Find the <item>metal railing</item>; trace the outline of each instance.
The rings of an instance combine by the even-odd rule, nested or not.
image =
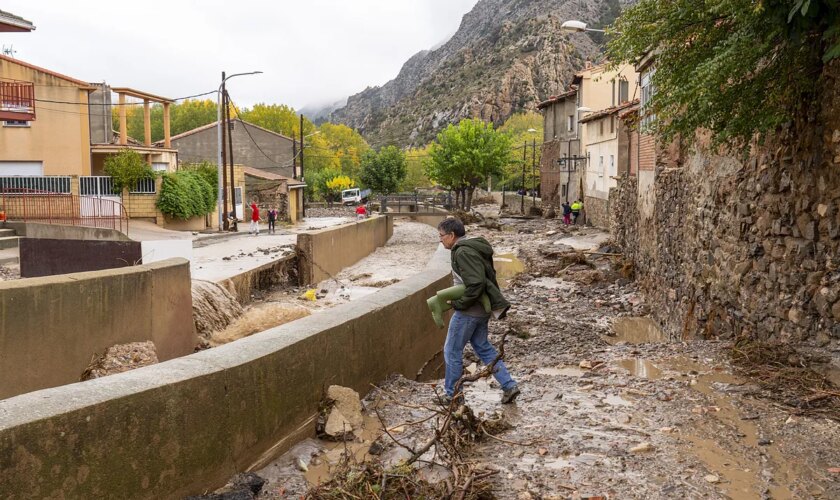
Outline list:
[[[22,120],[26,121],[35,119],[35,107],[34,84],[31,82],[18,82],[0,81],[0,119],[7,120]]]
[[[81,196],[117,196],[120,194],[115,192],[113,178],[109,176],[82,176],[78,179],[80,180],[79,192]]]
[[[402,212],[402,207],[413,208],[413,212],[429,212],[438,209],[450,210],[453,205],[453,201],[452,196],[447,193],[443,193],[434,195],[425,195],[418,193],[413,194],[391,195],[380,197],[380,211],[385,212],[389,207],[396,210],[396,212]]]
[[[128,229],[128,216],[122,204],[116,201],[92,196],[80,196],[69,194],[61,194],[18,189],[11,192],[0,190],[0,211],[4,220],[67,225],[114,229],[126,233]]]
[[[71,180],[70,176],[8,176],[4,177],[0,177],[0,191],[10,195],[16,193],[28,193],[35,192],[44,193],[67,194],[71,194]]]
[[[130,190],[131,194],[156,194],[156,183],[154,177],[149,179],[141,179],[137,184],[134,189]]]

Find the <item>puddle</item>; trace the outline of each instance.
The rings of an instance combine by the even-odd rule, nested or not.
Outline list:
[[[313,457],[303,475],[312,486],[326,481],[331,478],[331,472],[344,456],[352,456],[358,464],[370,458],[368,451],[373,442],[381,432],[381,425],[377,418],[372,416],[365,416],[362,430],[357,435],[357,441],[345,442],[336,442],[317,440],[324,452]]]
[[[616,344],[622,342],[626,342],[632,344],[669,342],[669,338],[665,335],[656,323],[651,319],[647,317],[623,317],[615,320],[612,325],[612,329],[615,335],[602,337],[610,344]]]
[[[514,253],[494,254],[493,261],[499,283],[502,288],[506,288],[510,285],[510,281],[517,275],[525,270],[525,265]]]
[[[619,396],[615,395],[608,395],[600,401],[604,403],[613,406],[632,406],[631,402]]]
[[[627,359],[616,362],[616,365],[630,372],[631,376],[649,379],[658,379],[662,378],[662,371],[651,362],[648,360],[637,358]]]
[[[567,367],[549,368],[540,368],[535,371],[536,374],[546,375],[551,376],[556,376],[579,377],[583,376],[584,371],[578,367],[568,366]]]
[[[701,460],[709,470],[721,478],[720,488],[732,498],[757,498],[765,488],[773,499],[795,498],[786,486],[797,477],[789,462],[782,457],[776,446],[759,447],[758,441],[762,433],[755,421],[742,419],[743,411],[734,404],[732,396],[715,388],[724,385],[739,385],[745,381],[729,373],[685,358],[672,358],[658,363],[659,376],[665,371],[674,371],[687,375],[691,388],[709,397],[713,401],[709,407],[696,406],[697,413],[704,416],[695,425],[695,429],[706,428],[712,439],[695,432],[687,432],[682,436],[692,444],[688,451]],[[762,479],[767,473],[760,464],[745,454],[744,450],[755,450],[759,448],[771,459],[773,480],[768,487],[764,485]],[[721,432],[715,420],[733,428],[739,440],[733,440],[731,449],[721,446]],[[621,367],[632,370],[628,362]],[[625,360],[635,364],[636,360]]]

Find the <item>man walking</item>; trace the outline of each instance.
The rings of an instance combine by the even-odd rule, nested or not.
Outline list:
[[[488,241],[482,237],[466,238],[464,224],[459,219],[449,218],[442,221],[438,226],[439,238],[444,247],[451,250],[451,263],[455,285],[464,284],[466,289],[462,297],[451,302],[455,312],[450,321],[444,348],[445,372],[445,404],[456,398],[463,398],[462,389],[455,395],[455,386],[463,372],[463,351],[468,341],[482,362],[488,365],[498,356],[497,352],[488,339],[488,325],[491,314],[498,319],[503,318],[510,306],[499,289],[492,260],[493,250]],[[510,375],[503,361],[499,360],[494,367],[493,375],[503,389],[502,404],[513,402],[520,392],[516,383]],[[487,313],[480,301],[483,294],[488,295],[493,313]]]
[[[583,203],[578,199],[571,205],[571,210],[573,218],[573,224],[577,226],[578,218],[583,207]]]

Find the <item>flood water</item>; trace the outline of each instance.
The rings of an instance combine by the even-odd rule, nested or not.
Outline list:
[[[604,337],[605,340],[611,344],[615,344],[623,342],[633,344],[669,342],[669,337],[662,331],[657,323],[648,317],[623,317],[615,320],[612,326],[614,335]]]
[[[510,284],[511,280],[517,275],[521,273],[525,270],[525,264],[513,253],[507,253],[494,255],[493,260],[494,266],[496,271],[497,279],[501,288],[507,288]]]

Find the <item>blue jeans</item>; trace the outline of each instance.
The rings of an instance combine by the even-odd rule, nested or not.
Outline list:
[[[488,326],[489,318],[481,318],[466,315],[456,310],[450,321],[444,348],[445,372],[445,390],[447,395],[454,396],[455,385],[462,375],[463,371],[463,351],[468,341],[472,346],[474,351],[485,365],[489,365],[497,356],[497,351],[490,343],[488,339]],[[493,375],[504,391],[511,388],[517,384],[511,377],[504,363],[500,360],[494,367]]]

